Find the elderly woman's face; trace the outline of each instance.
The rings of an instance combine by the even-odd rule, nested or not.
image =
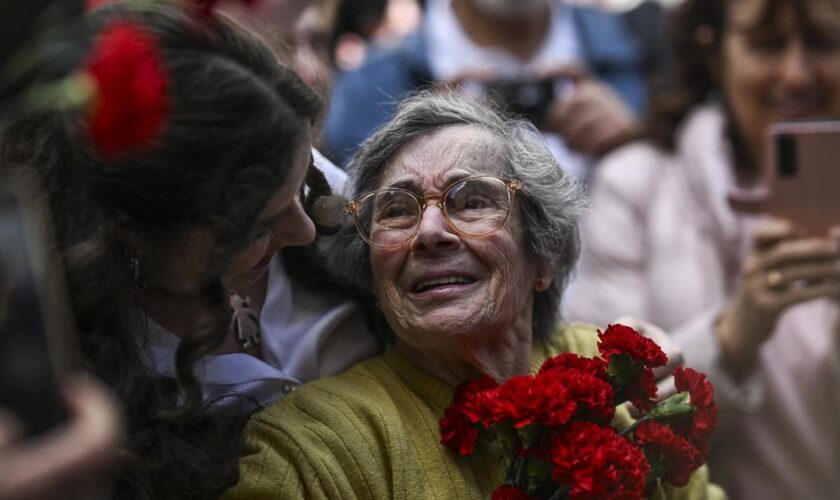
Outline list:
[[[498,338],[515,325],[531,328],[532,293],[537,277],[537,267],[526,248],[518,203],[514,203],[510,219],[500,230],[480,239],[460,236],[449,227],[440,208],[432,203],[425,209],[416,237],[404,246],[393,249],[371,248],[374,290],[381,308],[398,339],[419,350],[445,349],[454,342],[480,342]],[[412,191],[421,198],[440,196],[442,191],[456,180],[472,175],[499,176],[502,160],[498,153],[498,138],[483,130],[468,126],[451,126],[413,141],[399,150],[383,173],[379,188],[397,184]]]
[[[822,116],[840,116],[840,0],[809,0],[801,4],[801,9],[794,8],[791,2],[776,8],[774,14],[769,20],[765,20],[765,11],[770,0],[740,0],[730,3],[727,12],[727,23],[722,41],[722,59],[721,74],[723,89],[739,132],[746,141],[759,167],[764,166],[764,136],[767,126],[777,121]]]

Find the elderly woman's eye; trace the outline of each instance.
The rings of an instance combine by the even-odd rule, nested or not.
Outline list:
[[[383,223],[391,225],[396,224],[408,223],[416,217],[417,213],[416,203],[409,199],[404,197],[393,197],[379,203],[375,211],[375,215],[374,220],[379,223]]]

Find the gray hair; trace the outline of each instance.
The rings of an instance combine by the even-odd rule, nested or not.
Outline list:
[[[420,93],[402,102],[393,117],[364,142],[351,162],[351,197],[375,190],[398,150],[415,139],[435,132],[448,126],[469,125],[487,131],[499,138],[502,160],[501,175],[521,181],[524,195],[518,198],[522,205],[523,224],[528,251],[536,258],[540,268],[550,272],[552,281],[548,289],[535,295],[533,314],[533,333],[535,338],[547,338],[560,320],[560,304],[562,295],[580,251],[578,222],[584,207],[583,191],[575,180],[565,173],[546,146],[541,134],[529,123],[505,118],[498,110],[453,91],[434,90]],[[369,248],[357,233],[351,218],[347,217],[337,235],[321,240],[321,248],[325,255],[328,271],[342,283],[363,295],[370,306],[374,304]],[[379,311],[371,311],[372,326],[386,336],[393,337]]]

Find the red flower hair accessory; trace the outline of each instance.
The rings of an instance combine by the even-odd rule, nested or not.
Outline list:
[[[88,121],[90,136],[97,150],[105,157],[114,157],[126,152],[148,147],[160,133],[163,127],[168,108],[167,95],[167,75],[154,37],[139,24],[128,21],[118,21],[105,28],[98,38],[93,48],[86,69],[95,82],[98,90],[91,108]]]

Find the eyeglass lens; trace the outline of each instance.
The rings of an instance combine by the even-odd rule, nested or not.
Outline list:
[[[450,223],[458,232],[472,236],[482,236],[493,232],[500,228],[506,219],[510,208],[510,195],[506,184],[498,179],[487,177],[481,177],[462,180],[453,185],[444,193],[443,210]],[[421,204],[417,197],[407,191],[399,189],[383,189],[372,194],[360,202],[359,215],[363,236],[372,244],[384,246],[399,246],[414,236],[422,216]]]

